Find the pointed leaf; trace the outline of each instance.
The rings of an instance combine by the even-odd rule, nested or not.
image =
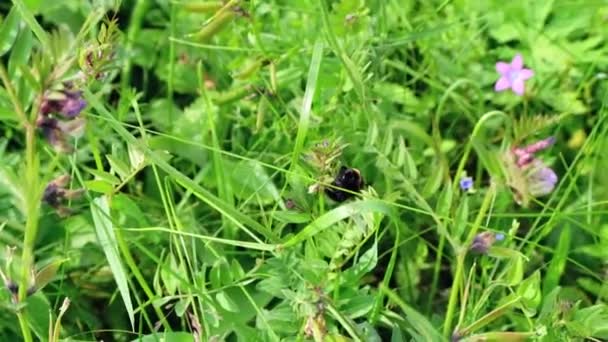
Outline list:
[[[91,212],[98,241],[103,250],[106,257],[122,298],[130,320],[132,327],[134,327],[134,311],[128,286],[127,275],[121,262],[114,227],[111,218],[107,196],[103,196],[94,199],[91,208]]]

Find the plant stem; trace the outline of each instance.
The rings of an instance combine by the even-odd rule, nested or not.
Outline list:
[[[494,184],[491,184],[484,198],[482,205],[474,222],[465,243],[460,246],[456,251],[457,261],[453,282],[450,292],[450,296],[446,313],[443,329],[443,333],[446,338],[450,338],[454,314],[461,283],[462,276],[464,269],[464,263],[466,255],[468,251],[468,247],[476,235],[478,230],[487,211],[489,210],[495,196],[496,188]]]
[[[18,298],[18,302],[21,303],[27,299],[27,294],[30,282],[30,273],[33,268],[34,262],[34,245],[38,227],[39,213],[41,194],[38,176],[38,168],[39,164],[36,152],[36,128],[28,119],[19,100],[15,90],[10,81],[3,65],[0,65],[0,78],[18,116],[24,127],[26,138],[25,175],[25,185],[23,189],[25,193],[26,203],[26,211],[25,213],[26,221],[21,262],[21,267],[22,273],[20,279]],[[28,342],[33,341],[31,332],[28,325],[27,315],[25,309],[20,309],[17,314],[24,341]]]

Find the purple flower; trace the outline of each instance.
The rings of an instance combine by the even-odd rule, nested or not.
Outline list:
[[[64,202],[68,200],[75,199],[81,196],[84,191],[83,189],[79,189],[71,190],[67,188],[70,181],[70,175],[62,175],[49,182],[43,193],[42,201],[54,208],[58,212],[60,216],[65,216],[70,213],[70,209],[64,206]]]
[[[499,234],[495,234],[491,232],[483,232],[476,235],[470,247],[470,250],[482,254],[486,254],[490,247],[494,244],[496,240],[500,240],[504,239],[504,234],[500,233]]]
[[[72,152],[72,147],[68,142],[68,136],[78,137],[82,135],[85,127],[85,120],[81,118],[78,118],[67,121],[61,121],[49,116],[39,115],[36,124],[41,130],[43,135],[46,139],[53,147],[53,148],[59,152],[68,153]]]
[[[534,72],[530,69],[523,68],[523,59],[521,55],[517,54],[510,63],[502,62],[496,63],[496,69],[500,76],[495,85],[495,91],[503,91],[509,88],[518,95],[523,95],[525,90],[524,82],[533,76]]]
[[[59,92],[49,92],[45,93],[40,110],[41,115],[59,114],[66,118],[71,119],[76,118],[87,105],[86,101],[82,97],[82,91],[66,90]]]
[[[462,191],[466,191],[467,192],[471,190],[473,186],[473,181],[472,177],[462,177],[459,182],[460,187]]]
[[[518,167],[523,167],[531,163],[534,159],[534,155],[535,153],[547,148],[553,144],[554,144],[556,140],[555,137],[550,137],[531,144],[524,147],[517,147],[512,149],[513,153],[517,158],[517,163],[516,161]]]
[[[87,103],[82,97],[82,92],[78,91],[73,92],[66,92],[66,99],[63,101],[60,113],[67,118],[74,118],[79,115],[82,110],[86,107]]]
[[[556,173],[549,167],[539,160],[534,160],[533,163],[527,166],[525,173],[528,185],[528,190],[529,194],[535,197],[545,196],[553,191],[558,180]]]

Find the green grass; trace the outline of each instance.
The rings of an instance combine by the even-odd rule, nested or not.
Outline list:
[[[0,201],[1,340],[86,341],[600,341],[608,339],[608,185],[602,171],[608,167],[608,43],[608,4],[602,1],[574,0],[532,1],[280,0],[258,1],[66,1],[14,0],[0,3]],[[529,168],[517,166],[511,158],[517,148],[553,136],[557,143],[534,155],[559,176],[554,189],[543,196],[532,194]],[[510,61],[518,52],[535,75],[525,83],[525,95],[494,91],[496,61]],[[339,190],[336,178],[341,165],[358,169],[365,182],[361,191],[342,190],[352,197],[343,202],[332,201],[324,191]],[[60,116],[71,96],[87,101],[84,110],[73,119]],[[64,174],[71,177],[53,194],[48,186]],[[472,176],[473,190],[463,192],[459,181]],[[484,236],[487,251],[473,251]],[[60,105],[42,114],[56,100]]]

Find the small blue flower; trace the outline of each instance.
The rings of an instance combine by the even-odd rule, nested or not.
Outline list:
[[[472,177],[462,177],[459,183],[461,190],[468,192],[469,191],[473,188],[473,181]]]

